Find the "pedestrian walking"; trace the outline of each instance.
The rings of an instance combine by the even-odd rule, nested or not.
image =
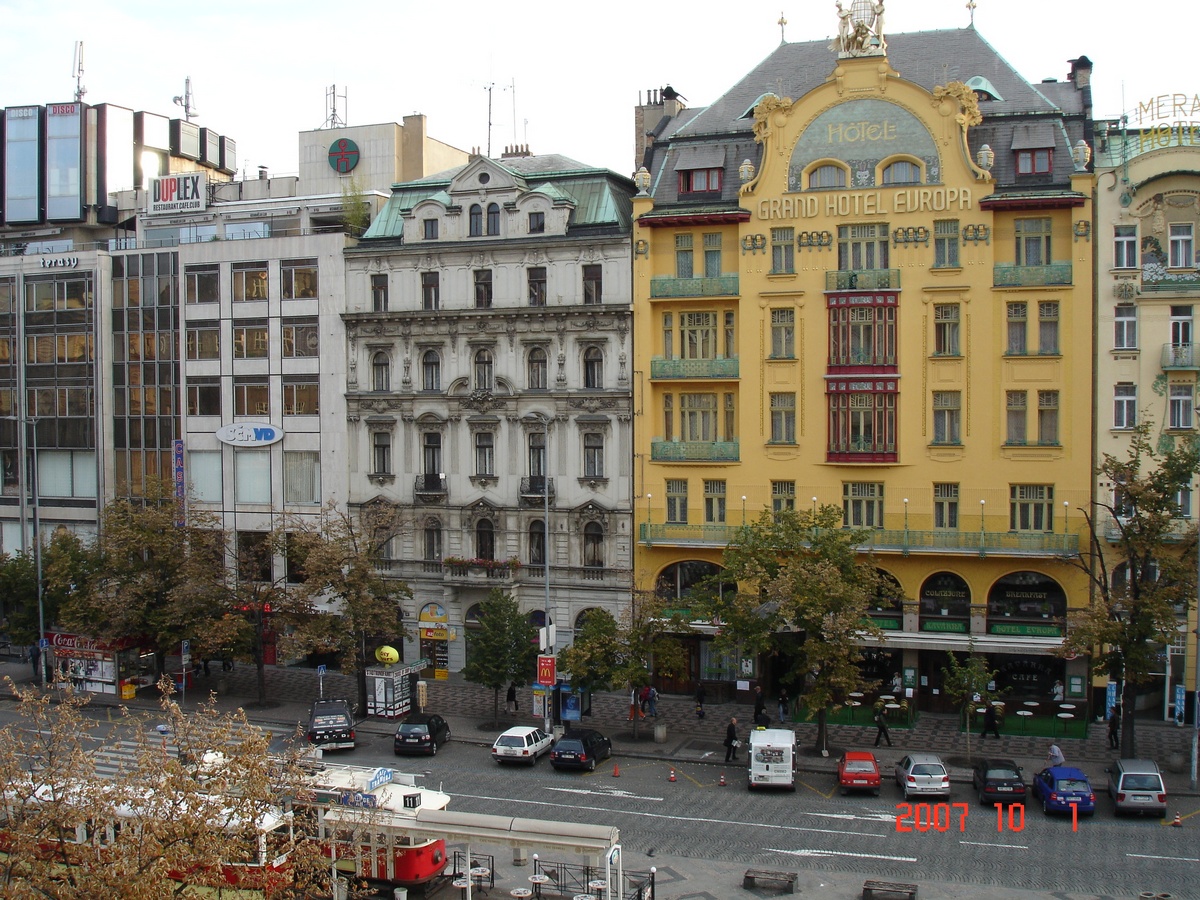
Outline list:
[[[887,723],[887,709],[882,707],[875,712],[874,721],[877,726],[877,731],[874,746],[879,747],[881,740],[886,740],[888,747],[892,746]]]
[[[1110,710],[1110,717],[1108,723],[1108,739],[1110,748],[1120,750],[1120,744],[1121,718],[1121,713],[1119,705],[1114,705]]]
[[[657,701],[659,698],[659,692],[652,684],[648,689],[648,695],[647,704],[649,716],[657,717]]]
[[[1046,763],[1048,767],[1062,766],[1065,765],[1065,758],[1061,750],[1056,743],[1052,743],[1049,748]]]
[[[981,740],[991,733],[996,739],[1000,738],[998,727],[998,718],[997,709],[994,704],[989,703],[985,710],[983,728],[981,735]]]
[[[725,763],[737,762],[737,749],[740,745],[740,741],[737,734],[737,718],[732,716],[726,730],[726,736],[724,742],[726,748]]]
[[[760,714],[764,713],[766,708],[766,700],[761,685],[756,685],[754,691],[754,697],[753,718],[756,722]]]
[[[628,720],[631,721],[639,717],[645,719],[645,713],[641,711],[639,700],[639,691],[636,685],[631,685],[630,698],[630,708]]]
[[[510,682],[506,695],[506,710],[509,715],[515,714],[517,710],[517,695],[515,683]]]
[[[778,702],[779,719],[781,724],[786,722],[790,716],[790,698],[786,689],[782,686],[779,693]]]
[[[702,719],[706,716],[704,706],[706,698],[706,690],[703,683],[699,683],[697,687],[695,695],[696,709],[696,714],[698,719]]]

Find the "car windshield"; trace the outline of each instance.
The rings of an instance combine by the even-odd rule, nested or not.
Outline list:
[[[1001,767],[999,768],[989,768],[986,773],[986,778],[1000,780],[1010,779],[1014,780],[1020,778],[1015,769],[1008,767]]]
[[[1124,777],[1123,785],[1123,789],[1127,791],[1161,791],[1161,781],[1157,775],[1128,775]]]
[[[941,765],[931,764],[917,764],[912,767],[911,774],[916,775],[940,775],[944,774],[944,770]]]
[[[399,730],[401,734],[423,734],[428,733],[428,726],[425,724],[402,724]]]
[[[1089,784],[1085,780],[1070,778],[1063,778],[1056,781],[1056,790],[1063,793],[1080,792],[1090,792]]]
[[[873,773],[876,767],[868,761],[851,760],[845,763],[845,771],[855,773]]]
[[[506,747],[525,747],[525,740],[522,736],[516,735],[500,736],[496,741],[497,746]]]

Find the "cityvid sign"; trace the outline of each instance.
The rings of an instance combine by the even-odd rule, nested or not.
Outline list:
[[[250,422],[240,422],[222,426],[216,433],[217,440],[230,445],[244,447],[259,447],[268,446],[282,440],[284,434],[284,430],[268,423]]]
[[[197,172],[166,176],[151,179],[147,213],[151,215],[160,214],[204,211],[207,205],[206,178],[204,173]]]

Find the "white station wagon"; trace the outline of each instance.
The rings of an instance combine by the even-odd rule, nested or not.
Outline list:
[[[549,752],[553,743],[552,737],[537,727],[520,726],[508,729],[497,738],[492,747],[492,756],[497,763],[512,762],[523,762],[533,766],[540,756]]]

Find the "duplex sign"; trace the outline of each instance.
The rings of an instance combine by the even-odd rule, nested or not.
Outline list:
[[[172,175],[151,179],[147,212],[151,215],[160,214],[204,211],[207,205],[206,180],[204,173],[197,172]]]

